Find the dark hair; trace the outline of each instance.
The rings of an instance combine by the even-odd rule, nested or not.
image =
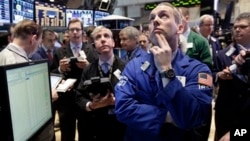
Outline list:
[[[246,19],[250,25],[250,12],[243,12],[245,13],[241,13],[236,17],[235,21],[240,21],[238,20]]]
[[[70,20],[68,24],[68,29],[70,25],[70,24],[74,23],[78,23],[78,21],[81,25],[81,29],[83,30],[84,26],[83,28],[83,24],[81,20],[77,19],[73,19],[71,20]]]
[[[94,26],[88,26],[86,29],[86,34],[88,38],[89,36],[90,38],[91,34],[96,27]]]
[[[43,40],[47,35],[48,34],[51,33],[49,34],[54,34],[54,31],[48,29],[44,29],[43,31],[42,38]]]

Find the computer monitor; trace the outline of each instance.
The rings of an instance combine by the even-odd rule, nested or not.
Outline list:
[[[35,4],[35,19],[38,24],[42,26],[46,26],[51,27],[51,26],[56,27],[64,27],[66,26],[65,21],[65,14],[66,6],[64,5],[57,4],[53,3],[49,3],[36,1]]]
[[[21,141],[34,140],[41,139],[51,141],[54,135],[52,114],[51,93],[48,63],[45,59],[40,61],[23,63],[3,66],[0,66],[0,92],[1,90],[0,99],[0,140],[7,141]]]
[[[93,25],[94,24],[93,21],[93,10],[87,10],[71,9],[66,9],[66,25],[68,25],[69,21],[73,19],[78,19],[82,21],[83,23],[83,25],[84,27]]]
[[[94,11],[94,20],[97,20],[110,15],[110,13],[102,11],[96,11],[98,10]],[[96,26],[97,26],[96,22],[95,25]]]
[[[0,24],[10,23],[10,1],[8,0],[1,0],[0,3]],[[1,24],[0,27],[1,29]]]
[[[12,12],[12,23],[17,23],[22,20],[25,19],[35,20],[34,19],[34,0],[12,0],[12,8],[11,6]]]

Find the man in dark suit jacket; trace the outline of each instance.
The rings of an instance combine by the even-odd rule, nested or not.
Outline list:
[[[92,33],[96,49],[99,55],[99,59],[97,59],[91,64],[83,70],[81,81],[79,85],[77,90],[76,103],[80,110],[80,118],[78,119],[79,141],[101,141],[105,140],[114,141],[122,141],[124,135],[125,129],[125,125],[117,121],[114,111],[115,93],[114,95],[113,89],[101,91],[97,95],[96,93],[87,91],[87,88],[84,84],[85,80],[89,80],[94,77],[108,78],[114,87],[119,80],[121,71],[124,69],[125,64],[121,59],[114,55],[113,50],[115,44],[113,38],[111,30],[108,29],[102,26],[97,26]],[[107,71],[102,68],[105,63],[107,66]],[[104,93],[106,95],[101,97],[100,93]]]
[[[53,59],[53,56],[58,48],[57,49],[54,45],[54,43],[56,39],[54,32],[51,30],[46,29],[44,30],[43,31],[42,38],[42,42],[41,44],[35,53],[31,56],[31,60],[37,60],[44,59],[48,59],[50,67],[51,67]]]
[[[216,71],[216,66],[217,62],[216,57],[217,52],[222,49],[220,44],[217,38],[216,38],[211,35],[213,31],[214,27],[214,17],[210,15],[206,14],[204,16],[203,14],[200,18],[199,26],[200,32],[201,35],[208,40],[209,44],[210,53],[211,53],[213,61],[212,64],[213,62],[212,70],[211,70],[213,73],[213,77],[215,81],[215,76],[217,72]]]
[[[59,97],[57,101],[57,108],[59,116],[61,135],[61,141],[71,141],[75,140],[76,121],[77,115],[77,111],[76,106],[74,101],[75,95],[75,90],[80,80],[83,68],[87,67],[92,61],[96,59],[97,54],[94,48],[87,48],[83,46],[82,39],[83,25],[81,21],[77,19],[74,19],[69,22],[68,27],[70,42],[66,47],[59,48],[56,52],[53,58],[52,68],[52,72],[59,73],[63,74],[65,80],[69,78],[73,78],[77,80],[71,88],[67,92],[63,93],[59,93]],[[72,62],[72,59],[70,62],[70,57],[75,57],[77,61]],[[87,58],[84,59],[85,54]]]
[[[250,140],[249,133],[245,136],[238,138],[234,136],[235,129],[250,129],[250,118],[249,114],[250,110],[250,86],[249,82],[250,77],[247,72],[242,71],[246,66],[245,60],[246,50],[250,50],[250,24],[250,12],[239,14],[234,23],[233,30],[233,37],[235,42],[228,47],[223,50],[219,51],[217,56],[218,60],[218,70],[220,70],[217,74],[219,87],[218,96],[216,101],[215,110],[215,118],[216,136],[216,140]]]

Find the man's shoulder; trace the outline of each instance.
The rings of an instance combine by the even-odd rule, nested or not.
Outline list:
[[[205,38],[201,35],[192,31],[191,30],[189,37],[190,35],[191,39],[198,41],[203,41],[207,42],[207,39]]]

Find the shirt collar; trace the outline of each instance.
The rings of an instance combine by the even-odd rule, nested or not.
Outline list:
[[[104,63],[108,63],[111,67],[113,65],[114,59],[114,54],[110,59],[104,62],[105,61],[100,60],[100,57],[99,60],[99,65],[102,65]]]
[[[48,50],[44,45],[43,43],[41,46],[44,50],[46,53]],[[50,49],[51,52],[53,52],[53,49]]]
[[[16,49],[16,52],[24,57],[28,60],[29,60],[29,54],[27,54],[25,50],[18,45],[13,43],[8,44],[11,45],[14,49],[15,51]]]
[[[82,45],[82,41],[81,43],[77,45],[73,43],[71,41],[70,44],[71,49],[73,49],[77,46],[79,50],[80,48],[81,50]]]
[[[185,39],[188,39],[188,37],[191,31],[189,27],[188,27],[187,31],[182,34],[187,38]]]

